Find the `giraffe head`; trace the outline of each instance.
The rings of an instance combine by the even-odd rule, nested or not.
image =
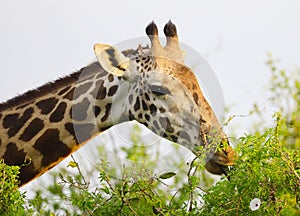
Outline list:
[[[213,174],[227,174],[228,171],[227,166],[233,165],[234,153],[224,132],[223,132],[213,111],[203,95],[196,78],[192,70],[184,64],[184,59],[180,47],[176,28],[174,24],[170,22],[165,25],[164,32],[167,38],[165,47],[161,46],[158,35],[157,25],[153,22],[146,27],[146,32],[151,42],[151,48],[139,46],[137,50],[126,56],[115,48],[109,45],[101,44],[96,44],[94,47],[95,53],[100,64],[106,71],[122,79],[126,84],[122,91],[123,95],[119,99],[123,101],[122,108],[118,107],[122,120],[135,120],[143,124],[155,133],[190,149],[197,155],[201,153],[200,149],[203,147],[206,151],[206,169]]]

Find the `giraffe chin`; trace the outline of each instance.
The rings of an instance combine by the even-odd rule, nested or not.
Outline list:
[[[218,175],[220,175],[225,174],[223,175],[228,176],[229,172],[229,169],[227,165],[223,165],[215,163],[213,160],[211,160],[207,162],[205,166],[206,170],[213,174]]]
[[[227,178],[229,180],[230,180],[229,171],[229,167],[227,166],[233,166],[235,165],[235,161],[237,158],[237,156],[232,147],[228,146],[226,147],[225,147],[221,150],[214,152],[213,154],[209,153],[206,155],[211,158],[206,162],[205,166],[206,170],[213,174],[220,175],[224,174]]]

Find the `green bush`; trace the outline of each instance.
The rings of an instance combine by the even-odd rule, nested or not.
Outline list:
[[[276,126],[257,133],[253,135],[245,135],[239,139],[239,143],[236,149],[239,155],[239,157],[236,162],[237,165],[231,170],[230,177],[230,181],[220,181],[214,186],[209,188],[203,198],[204,205],[200,212],[204,215],[246,215],[251,214],[250,203],[254,198],[258,198],[261,202],[261,206],[256,210],[254,215],[300,215],[300,159],[299,149],[297,150],[289,147],[284,141],[288,131],[286,127],[287,123],[285,119],[278,113],[274,115]]]
[[[0,215],[8,215],[6,216],[15,215],[20,215],[25,214],[25,210],[23,206],[24,202],[24,196],[19,192],[18,187],[18,181],[19,167],[17,166],[8,166],[2,162],[4,161],[0,159]]]

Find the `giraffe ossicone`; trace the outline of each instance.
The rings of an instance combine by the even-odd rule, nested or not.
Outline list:
[[[20,185],[23,185],[50,169],[95,136],[114,125],[124,122],[134,120],[144,125],[159,136],[184,146],[197,155],[206,154],[206,169],[210,172],[216,174],[228,174],[228,167],[234,164],[235,154],[212,109],[203,95],[195,75],[191,69],[184,64],[184,60],[178,40],[176,27],[171,21],[164,26],[164,33],[167,38],[166,46],[161,46],[158,36],[157,25],[153,22],[147,26],[146,31],[151,43],[150,47],[139,46],[136,50],[129,50],[119,51],[112,46],[104,44],[95,44],[94,49],[98,61],[91,64],[72,74],[0,104],[0,159],[4,159],[5,163],[9,165],[20,165]],[[23,165],[26,158],[31,158],[31,164]],[[204,146],[205,152],[199,151]]]

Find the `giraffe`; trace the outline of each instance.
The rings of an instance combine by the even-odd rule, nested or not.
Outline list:
[[[158,36],[158,29],[155,23],[151,22],[145,29],[152,45],[145,47],[140,46],[136,49],[121,51],[112,46],[104,44],[94,44],[94,51],[98,60],[76,72],[9,100],[0,105],[0,157],[7,165],[17,165],[21,167],[19,176],[20,186],[43,174],[97,135],[115,125],[127,121],[136,121],[144,125],[160,136],[184,146],[189,149],[197,155],[200,147],[209,147],[206,156],[206,169],[211,173],[220,175],[228,173],[228,167],[234,164],[234,152],[213,111],[202,93],[196,78],[192,70],[184,64],[184,59],[179,44],[176,26],[170,21],[164,26],[164,33],[167,38],[166,46],[161,46]]]

